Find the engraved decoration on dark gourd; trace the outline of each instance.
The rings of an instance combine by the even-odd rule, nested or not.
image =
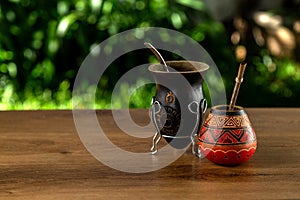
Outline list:
[[[171,91],[170,91],[166,93],[165,101],[166,105],[166,106],[163,107],[166,108],[157,115],[166,115],[164,116],[158,116],[160,124],[161,129],[161,133],[166,135],[175,136],[179,128],[181,118],[180,117],[180,112],[179,112],[171,106],[175,101],[176,98],[173,92]],[[160,123],[162,122],[166,122],[164,124]],[[165,119],[166,120],[161,120],[161,119]]]
[[[158,113],[158,114],[157,118],[160,124],[161,129],[161,133],[166,135],[175,136],[179,128],[180,124],[180,113],[179,113],[173,108],[168,106],[164,106],[165,110]],[[164,116],[158,116],[160,115],[166,115]],[[165,123],[163,124],[161,123],[165,121]],[[161,120],[161,119],[165,119],[166,120]]]

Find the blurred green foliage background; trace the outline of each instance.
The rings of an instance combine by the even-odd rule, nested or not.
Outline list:
[[[163,27],[179,31],[189,36],[201,44],[209,53],[219,68],[229,96],[232,91],[239,61],[239,49],[247,48],[247,60],[248,66],[238,100],[238,104],[246,107],[261,106],[299,106],[300,92],[300,50],[300,0],[267,1],[249,0],[228,0],[224,1],[210,0],[78,0],[39,1],[34,0],[1,0],[0,5],[0,109],[72,109],[72,87],[78,69],[84,59],[93,48],[104,40],[120,32],[137,27]],[[156,59],[147,50],[136,56],[124,56],[115,63],[99,84],[101,92],[95,108],[118,108],[110,103],[110,94],[118,77],[131,68],[142,62],[152,62]],[[135,92],[131,98],[130,107],[149,107],[149,101],[154,92],[154,86],[148,86]],[[128,86],[124,85],[124,90],[128,90]],[[121,64],[122,68],[117,66]]]

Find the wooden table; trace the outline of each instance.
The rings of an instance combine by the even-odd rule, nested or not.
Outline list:
[[[247,163],[234,167],[227,167],[216,165],[205,159],[199,159],[188,151],[172,164],[157,171],[145,173],[126,173],[111,168],[96,160],[84,147],[76,131],[73,119],[72,111],[0,111],[0,199],[84,199],[214,199],[300,199],[300,108],[250,108],[246,110],[256,131],[258,142],[258,148],[255,154]],[[114,122],[110,110],[101,110],[96,112],[102,125],[107,127],[107,136],[117,145],[128,150],[137,150],[148,151],[151,145],[151,138],[141,139],[136,140],[122,134]],[[149,123],[148,110],[131,110],[132,116],[138,123],[143,124]]]

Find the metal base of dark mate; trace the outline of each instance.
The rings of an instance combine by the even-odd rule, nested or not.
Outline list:
[[[163,138],[173,147],[177,149],[181,149],[185,148],[189,145],[191,144],[192,145],[191,149],[193,154],[199,157],[201,157],[201,153],[199,151],[198,146],[199,145],[195,144],[195,140],[197,141],[198,130],[201,125],[201,123],[196,123],[191,134],[188,136],[179,136],[175,135],[175,136],[168,135],[161,133],[161,131],[162,125],[159,124],[157,120],[157,116],[165,107],[161,105],[161,103],[154,98],[156,97],[153,97],[150,110],[151,119],[155,127],[156,131],[154,135],[152,141],[153,139],[151,150],[150,148],[151,154],[156,154],[158,151],[158,145],[161,139],[162,138]],[[190,112],[196,116],[196,122],[200,122],[201,114],[202,116],[205,112],[207,107],[207,104],[206,99],[202,99],[199,103],[195,101],[191,102],[188,106],[188,108],[189,112]],[[195,108],[197,109],[193,109],[193,107]]]
[[[170,145],[174,148],[179,149],[183,149],[190,145],[193,140],[191,138],[187,137],[179,137],[166,135],[160,134],[158,133],[153,136],[153,143],[151,149],[151,153],[153,154],[157,153],[158,149],[158,144],[162,137],[164,139],[168,142],[169,146]]]

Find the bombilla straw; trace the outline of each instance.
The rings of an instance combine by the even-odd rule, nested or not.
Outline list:
[[[168,67],[165,61],[161,55],[155,47],[151,44],[147,42],[143,43],[152,51],[163,66],[164,66],[165,70],[165,71],[169,72]]]
[[[231,99],[229,106],[229,111],[232,111],[234,108],[238,94],[240,86],[243,81],[243,75],[247,64],[243,62],[242,62],[239,67],[238,74],[235,80],[235,85]]]

